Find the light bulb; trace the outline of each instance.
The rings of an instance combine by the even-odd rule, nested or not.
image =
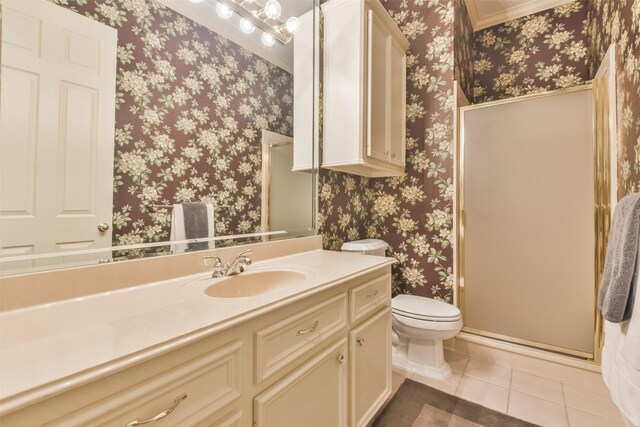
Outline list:
[[[265,5],[264,8],[264,12],[267,17],[272,19],[276,19],[280,17],[281,13],[281,7],[280,3],[276,0],[268,0]]]
[[[216,4],[216,11],[219,16],[224,19],[229,19],[233,14],[233,12],[229,6],[218,1]]]
[[[189,0],[193,3],[199,3],[203,0]]]
[[[295,34],[300,30],[301,24],[300,20],[296,17],[291,17],[287,19],[285,26],[286,30],[291,34]]]
[[[256,27],[255,26],[252,22],[245,18],[242,18],[239,23],[240,28],[244,33],[249,34],[253,33]]]
[[[273,46],[275,43],[275,37],[272,35],[267,33],[263,33],[261,37],[261,40],[264,46],[265,45],[267,47]]]

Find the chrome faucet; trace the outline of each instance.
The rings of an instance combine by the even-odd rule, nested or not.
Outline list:
[[[214,256],[206,256],[201,258],[205,260],[213,259],[215,262],[212,273],[212,278],[217,278],[235,275],[243,272],[246,267],[251,265],[252,259],[247,255],[252,253],[252,250],[247,250],[238,254],[233,262],[225,264],[220,257]]]

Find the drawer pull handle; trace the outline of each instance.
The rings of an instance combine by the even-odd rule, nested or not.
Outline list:
[[[315,331],[319,324],[319,320],[316,320],[311,328],[304,330],[299,330],[297,333],[298,336],[304,335]]]
[[[138,419],[128,422],[125,427],[134,427],[158,421],[166,417],[175,410],[182,401],[186,399],[188,395],[185,392],[174,399],[172,406],[165,410],[152,417],[145,420],[140,420]]]
[[[357,340],[357,343],[362,347],[364,346],[365,340],[362,338],[361,338]]]
[[[337,360],[339,364],[343,364],[345,358],[343,354],[339,354],[341,355],[338,355]]]
[[[377,296],[379,292],[376,288],[376,290],[374,292],[367,295],[367,298],[372,298]]]

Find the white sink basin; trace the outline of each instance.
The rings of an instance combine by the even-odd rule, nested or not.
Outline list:
[[[264,270],[246,271],[237,275],[216,279],[209,279],[215,282],[204,291],[207,295],[217,298],[236,298],[249,297],[277,291],[299,284],[305,281],[307,277],[305,273],[298,271],[283,269],[274,269]]]

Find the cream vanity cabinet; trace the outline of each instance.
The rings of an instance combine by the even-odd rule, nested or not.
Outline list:
[[[109,368],[113,373],[3,416],[0,420],[2,427],[33,425],[62,426],[167,426],[282,427],[293,426],[318,427],[363,426],[370,422],[391,393],[391,276],[388,264],[357,277],[251,317],[162,354],[162,348],[156,349],[159,355],[119,371]]]
[[[405,174],[406,84],[406,52],[410,44],[378,0],[353,1],[349,0],[330,0],[322,5],[324,20],[323,117],[323,148],[322,167],[369,177],[400,176]]]

